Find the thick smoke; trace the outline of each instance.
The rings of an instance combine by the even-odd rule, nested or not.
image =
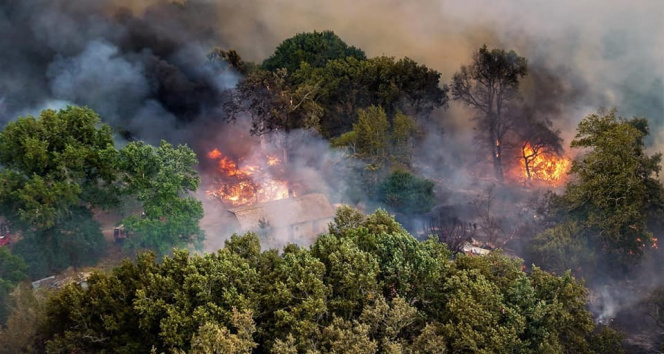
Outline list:
[[[205,2],[191,3],[186,6],[177,3],[163,2],[144,7],[140,16],[112,1],[63,1],[30,0],[4,2],[0,7],[0,49],[3,53],[0,60],[4,72],[0,76],[0,121],[7,121],[24,114],[35,114],[57,102],[91,106],[126,138],[138,138],[157,143],[161,138],[184,143],[181,130],[191,128],[186,125],[194,121],[223,119],[219,111],[219,92],[235,85],[238,78],[227,71],[223,75],[215,74],[206,62],[206,52],[214,46],[224,46],[225,42],[220,34],[213,29],[218,19],[216,5]]]

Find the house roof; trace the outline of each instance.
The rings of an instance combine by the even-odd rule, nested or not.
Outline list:
[[[276,228],[324,219],[329,219],[335,217],[335,211],[327,198],[324,194],[316,193],[312,193],[298,197],[283,199],[255,204],[253,205],[229,209],[227,210],[235,215],[242,230],[251,230],[257,228],[261,219],[269,222],[270,226]]]
[[[466,242],[463,246],[463,252],[467,254],[476,255],[486,255],[492,252],[491,251],[491,250],[475,246],[470,243]]]

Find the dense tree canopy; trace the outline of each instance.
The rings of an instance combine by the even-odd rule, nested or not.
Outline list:
[[[381,200],[393,210],[407,215],[422,214],[431,210],[435,203],[433,188],[434,184],[432,181],[415,176],[409,172],[401,171],[395,171],[387,177],[385,181],[379,186],[379,195]]]
[[[146,217],[129,216],[125,221],[127,229],[135,234],[127,246],[152,249],[161,254],[167,253],[173,246],[181,246],[202,241],[203,235],[198,225],[203,212],[200,201],[187,197],[186,193],[196,190],[199,182],[198,173],[194,170],[197,160],[192,150],[182,145],[176,149],[165,143],[156,148],[141,142],[134,142],[119,150],[114,147],[111,131],[91,109],[71,106],[59,111],[44,110],[38,118],[22,117],[6,125],[0,133],[0,215],[11,222],[12,233],[20,235],[11,252],[22,257],[28,266],[28,274],[33,278],[45,277],[70,266],[79,267],[94,264],[107,248],[100,225],[94,218],[94,212],[99,209],[119,206],[121,198],[138,199]]]
[[[302,63],[306,63],[314,67],[323,67],[328,61],[350,57],[362,60],[366,59],[365,53],[360,49],[348,45],[332,31],[315,32],[300,33],[283,41],[282,43],[278,45],[274,53],[262,63],[262,68],[266,70],[273,71],[280,69],[285,69],[289,72],[292,73],[299,69]]]
[[[246,114],[250,117],[251,125],[250,134],[255,135],[261,135],[273,132],[289,132],[296,129],[308,129],[316,131],[320,130],[320,120],[323,110],[316,101],[318,90],[317,85],[294,85],[289,82],[286,70],[280,69],[275,72],[260,70],[254,71],[245,78],[229,96],[225,106],[228,115],[227,120],[232,122]]]
[[[89,279],[87,290],[73,283],[50,299],[40,334],[50,352],[95,352],[100,350],[126,352],[172,351],[177,352],[263,352],[284,353],[307,352],[323,353],[346,352],[372,353],[379,352],[476,352],[480,353],[511,352],[592,352],[594,348],[615,348],[616,337],[594,335],[595,324],[585,306],[586,290],[568,274],[558,277],[536,269],[529,276],[521,271],[519,262],[497,254],[484,257],[460,257],[450,262],[450,253],[437,241],[418,242],[382,210],[366,218],[348,208],[340,210],[329,234],[322,236],[308,249],[289,244],[281,253],[274,250],[260,251],[258,235],[233,236],[218,253],[199,256],[180,251],[160,262],[150,253],[139,256],[135,263],[127,261],[111,274],[97,273]]]
[[[327,137],[334,137],[351,130],[360,110],[372,106],[381,106],[391,120],[399,110],[414,118],[427,118],[434,108],[446,106],[448,88],[439,84],[440,73],[408,58],[398,59],[384,56],[368,59],[361,50],[348,46],[331,31],[299,34],[283,42],[271,57],[265,60],[261,69],[256,69],[249,63],[244,62],[234,50],[213,49],[208,56],[213,66],[223,62],[245,76],[236,89],[231,91],[225,104],[231,122],[244,113],[249,113],[252,120],[252,134],[258,135],[275,131],[288,131],[299,128],[312,129]]]
[[[109,184],[114,179],[113,161],[109,158],[114,150],[110,127],[102,123],[97,114],[90,109],[71,106],[59,111],[48,110],[42,111],[39,117],[22,117],[6,125],[0,134],[0,201],[5,215],[39,229],[47,229],[54,226],[59,220],[68,216],[70,209],[85,204],[96,206],[104,206],[113,200],[114,193]]]
[[[373,105],[382,107],[391,119],[399,110],[416,118],[427,118],[433,109],[445,106],[448,100],[446,86],[439,86],[440,73],[408,58],[398,59],[383,56],[364,60],[349,58],[334,60],[319,69],[305,64],[294,74],[296,82],[319,86],[318,101],[326,110],[321,122],[321,131],[324,136],[337,136],[348,131],[356,120],[359,111]]]
[[[92,208],[111,206],[118,202],[117,191],[114,182],[116,172],[114,162],[115,150],[110,128],[101,122],[97,114],[90,109],[71,106],[59,111],[45,110],[37,117],[23,117],[7,124],[0,133],[0,214],[12,222],[13,233],[21,233],[23,238],[14,246],[14,253],[23,257],[29,266],[28,273],[33,277],[40,277],[72,265],[78,266],[93,264],[103,252],[104,241],[98,223],[92,219]]]

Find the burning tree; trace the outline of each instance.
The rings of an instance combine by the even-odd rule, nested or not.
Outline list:
[[[531,116],[527,116],[523,123],[518,125],[517,130],[517,134],[520,140],[518,155],[527,185],[534,179],[542,180],[550,183],[559,181],[566,172],[569,166],[569,160],[561,156],[563,149],[559,131],[554,131],[551,126],[551,121],[545,118],[536,119]]]
[[[499,180],[503,181],[503,155],[505,138],[514,126],[510,116],[506,114],[510,107],[510,104],[518,98],[518,92],[519,80],[526,75],[527,69],[526,59],[517,55],[514,51],[507,52],[498,48],[489,51],[484,44],[474,55],[470,65],[463,65],[458,72],[454,74],[451,86],[453,99],[460,101],[474,109],[478,114],[475,118],[477,125],[476,130],[479,139],[487,149],[491,152],[495,176]]]

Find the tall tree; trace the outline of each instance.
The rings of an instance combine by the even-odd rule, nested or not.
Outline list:
[[[347,148],[350,156],[363,159],[376,168],[381,168],[391,161],[402,165],[409,166],[411,161],[413,150],[413,141],[419,134],[415,121],[410,117],[401,112],[397,112],[391,123],[384,109],[379,106],[371,106],[366,109],[359,110],[357,122],[353,124],[353,129],[337,138],[332,140],[332,146]]]
[[[71,265],[79,266],[93,263],[103,249],[104,242],[99,225],[93,219],[92,208],[107,207],[117,204],[117,190],[114,184],[116,173],[114,162],[115,151],[110,127],[102,123],[98,115],[91,109],[71,106],[59,111],[43,110],[38,117],[21,117],[7,124],[0,133],[0,214],[12,221],[12,227],[23,235],[23,239],[16,244],[14,249],[17,254],[22,255],[30,267],[29,272],[32,277],[43,276]]]
[[[517,55],[514,51],[507,52],[501,49],[489,50],[485,45],[473,54],[472,62],[468,65],[463,65],[459,71],[454,74],[451,85],[452,98],[470,106],[477,114],[475,118],[477,136],[483,146],[491,153],[495,177],[499,180],[503,179],[504,170],[503,161],[505,137],[513,128],[513,124],[508,113],[510,106],[518,97],[519,80],[527,74],[527,66],[526,59]]]
[[[604,250],[611,254],[617,255],[622,262],[628,262],[640,256],[644,249],[651,246],[653,235],[647,225],[648,218],[653,216],[652,212],[662,208],[663,188],[657,178],[660,170],[661,154],[648,155],[645,150],[644,139],[650,132],[646,118],[634,118],[629,120],[618,116],[614,109],[607,112],[601,110],[584,118],[579,124],[575,138],[570,145],[574,148],[582,148],[586,151],[573,161],[570,173],[576,178],[567,185],[563,198],[568,204],[568,208],[574,218],[578,219],[587,230],[591,230]]]

